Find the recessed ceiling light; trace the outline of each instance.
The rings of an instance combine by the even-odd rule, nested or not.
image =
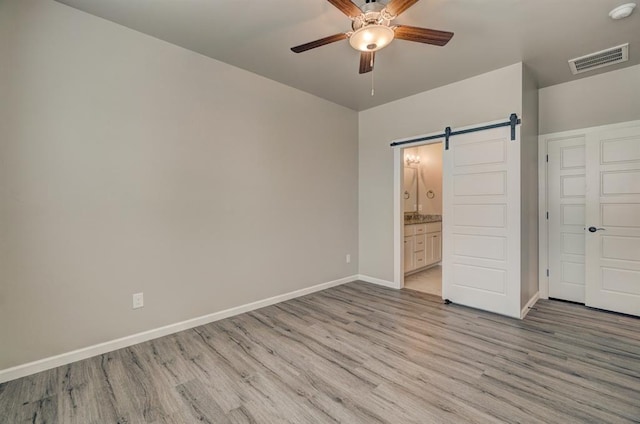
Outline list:
[[[628,3],[617,7],[610,11],[609,15],[611,19],[617,20],[625,18],[629,16],[633,11],[636,6],[636,3]]]

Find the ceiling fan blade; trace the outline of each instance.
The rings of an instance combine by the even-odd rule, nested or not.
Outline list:
[[[349,0],[328,0],[331,4],[337,8],[349,17],[354,17],[359,16],[362,12],[356,5]]]
[[[393,15],[398,16],[410,7],[415,4],[418,0],[391,0],[386,6],[387,11]]]
[[[373,70],[375,56],[375,52],[361,52],[360,61],[359,73],[362,74],[370,72]]]
[[[296,53],[300,53],[305,51],[319,47],[348,38],[348,36],[344,33],[337,34],[320,39],[307,43],[297,46],[291,48],[292,51]]]
[[[395,38],[411,41],[418,42],[440,46],[446,45],[455,33],[417,27],[400,25],[395,28]]]

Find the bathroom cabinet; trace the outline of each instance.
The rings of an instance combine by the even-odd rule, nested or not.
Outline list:
[[[405,274],[413,272],[434,264],[440,262],[442,258],[442,241],[441,222],[424,223],[405,225],[404,230],[404,270]]]

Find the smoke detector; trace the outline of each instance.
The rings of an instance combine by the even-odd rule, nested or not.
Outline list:
[[[633,11],[636,6],[636,3],[628,3],[617,7],[610,11],[609,16],[611,19],[616,20],[622,19],[628,17]]]
[[[629,43],[628,43],[614,47],[576,58],[568,60],[571,71],[574,75],[577,74],[627,61],[629,58],[628,51]]]

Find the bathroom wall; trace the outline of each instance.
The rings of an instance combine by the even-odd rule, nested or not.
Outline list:
[[[419,211],[421,207],[418,204],[420,194],[419,179],[419,174],[420,172],[419,165],[414,163],[408,165],[405,158],[419,156],[418,147],[404,149],[404,155],[405,159],[403,168],[403,185],[402,190],[405,195],[403,206],[404,213],[415,213]],[[408,173],[414,169],[416,173]]]
[[[436,143],[403,149],[403,156],[405,157],[405,168],[409,166],[418,170],[418,193],[417,197],[418,209],[418,213],[425,215],[442,215],[442,143]],[[407,156],[416,156],[420,158],[420,163],[407,165],[406,160]],[[433,191],[433,197],[429,198],[426,193]]]
[[[421,146],[417,148],[420,157],[419,188],[419,192],[418,196],[419,202],[419,209],[422,206],[420,213],[426,215],[442,215],[442,159],[443,147],[442,143],[435,143]],[[433,198],[429,198],[428,193],[430,189],[433,193]]]

